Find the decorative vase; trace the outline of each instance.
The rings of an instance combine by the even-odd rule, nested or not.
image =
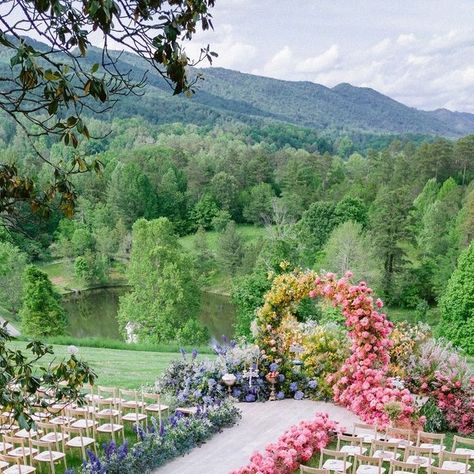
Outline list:
[[[230,373],[227,373],[222,376],[222,380],[227,387],[228,391],[228,395],[230,399],[233,399],[232,394],[232,388],[235,384],[236,380],[236,376],[235,375]]]
[[[271,387],[269,401],[276,401],[275,386],[277,382],[277,380],[278,374],[275,374],[271,372],[266,375],[266,380],[270,383]]]

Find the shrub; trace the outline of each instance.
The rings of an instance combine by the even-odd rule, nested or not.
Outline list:
[[[22,321],[22,329],[25,334],[34,337],[43,337],[56,336],[64,334],[67,323],[67,318],[64,310],[61,304],[61,296],[55,291],[51,282],[46,274],[34,266],[30,266],[25,270],[24,283],[24,296],[23,303],[20,313]]]
[[[453,273],[449,281],[445,292],[440,300],[441,318],[438,333],[450,340],[457,346],[463,349],[469,354],[474,354],[474,280],[472,276],[474,273],[474,242],[459,256],[457,267]]]

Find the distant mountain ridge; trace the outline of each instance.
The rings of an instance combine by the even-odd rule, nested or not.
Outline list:
[[[103,115],[103,119],[122,118],[141,116],[153,123],[160,124],[178,122],[211,125],[233,121],[255,126],[271,123],[283,123],[327,133],[414,134],[450,137],[454,138],[474,133],[474,114],[444,110],[424,111],[409,107],[370,88],[355,87],[347,83],[342,83],[332,88],[307,81],[288,81],[259,76],[216,67],[192,70],[191,74],[201,73],[205,79],[198,82],[194,97],[172,96],[170,88],[160,76],[152,71],[148,73],[148,81],[143,97],[130,96],[121,98],[112,111]],[[125,72],[131,71],[138,80],[149,69],[149,65],[135,54],[125,53],[120,56],[118,67]],[[91,48],[86,59],[91,65],[101,60],[101,49]],[[8,58],[4,49],[0,47],[0,70],[8,68]]]

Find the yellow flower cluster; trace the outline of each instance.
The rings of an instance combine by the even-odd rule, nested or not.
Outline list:
[[[406,370],[409,360],[412,355],[416,354],[422,342],[426,341],[431,335],[430,326],[420,323],[416,325],[412,325],[405,321],[396,323],[390,335],[393,345],[389,351],[390,359],[389,371],[390,375],[403,378],[407,375]]]

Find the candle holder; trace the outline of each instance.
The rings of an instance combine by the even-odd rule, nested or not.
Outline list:
[[[290,345],[289,352],[293,354],[295,358],[292,360],[293,370],[294,373],[300,373],[301,371],[301,367],[303,363],[300,358],[300,356],[304,351],[304,347],[300,344],[295,342]]]
[[[275,371],[271,372],[268,372],[266,376],[266,380],[270,383],[271,387],[270,398],[269,396],[269,401],[274,401],[276,400],[275,387],[279,373]]]
[[[236,382],[236,378],[235,374],[227,373],[222,376],[222,380],[227,387],[228,393],[228,397],[233,400],[232,392],[232,388],[235,384]]]

